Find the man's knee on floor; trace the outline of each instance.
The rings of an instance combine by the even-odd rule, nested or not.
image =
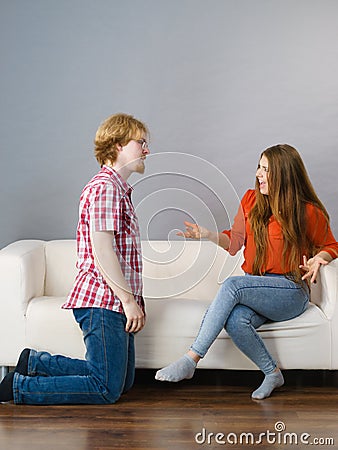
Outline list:
[[[124,384],[118,380],[114,379],[109,379],[108,382],[104,382],[96,377],[97,389],[103,399],[103,403],[112,404],[116,403],[122,395],[124,388]]]
[[[115,389],[110,389],[112,390],[107,390],[101,394],[105,400],[105,403],[109,404],[113,404],[117,402],[120,398],[123,392],[119,390]]]

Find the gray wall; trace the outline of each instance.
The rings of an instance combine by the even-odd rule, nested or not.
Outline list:
[[[60,0],[0,0],[1,98],[1,152],[0,247],[21,238],[74,238],[76,229],[78,200],[82,187],[98,169],[93,153],[93,139],[97,126],[108,115],[120,111],[131,113],[148,123],[151,133],[151,155],[145,177],[136,176],[130,180],[135,186],[134,198],[144,235],[152,239],[175,238],[175,229],[180,228],[184,218],[190,218],[211,227],[226,228],[231,221],[238,201],[248,187],[252,187],[259,154],[263,149],[276,143],[287,142],[298,148],[303,157],[316,190],[329,211],[334,232],[338,236],[337,175],[338,159],[338,1],[333,0]]]

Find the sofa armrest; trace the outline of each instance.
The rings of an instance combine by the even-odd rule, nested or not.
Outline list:
[[[333,316],[338,314],[338,259],[336,259],[327,265],[321,267],[318,279],[318,283],[312,285],[311,296],[311,301],[315,304],[322,310],[325,315],[327,319],[332,320]]]
[[[330,321],[331,335],[331,370],[338,370],[338,259],[336,259],[329,264],[321,269],[322,295],[324,302],[324,312]]]
[[[25,328],[24,319],[28,303],[32,297],[42,296],[44,291],[45,267],[45,262],[44,241],[38,240],[23,240],[12,243],[0,251],[0,315],[1,319],[0,334],[0,365],[11,365],[16,359],[24,343]]]

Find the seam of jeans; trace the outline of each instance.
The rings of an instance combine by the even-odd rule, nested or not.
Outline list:
[[[265,353],[269,360],[269,364],[274,366],[270,373],[274,371],[277,366],[276,362],[272,357],[265,345],[263,340],[259,335],[255,328],[250,321],[249,325],[248,325],[251,330],[253,335],[256,340],[256,342],[260,344],[261,348],[265,351]],[[260,367],[259,367],[257,363],[255,363],[259,368],[266,376],[267,372]],[[255,314],[253,312],[251,317]]]
[[[105,389],[104,394],[107,394],[108,392],[107,388],[109,379],[108,381],[109,376],[107,360],[107,353],[105,335],[105,330],[104,325],[105,327],[104,316],[104,311],[101,310],[101,330],[102,334],[103,350],[104,354],[105,370],[104,383],[105,381]]]

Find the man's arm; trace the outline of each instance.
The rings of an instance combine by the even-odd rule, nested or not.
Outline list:
[[[145,316],[135,300],[130,288],[123,274],[116,254],[112,246],[114,235],[114,231],[94,231],[91,235],[91,240],[95,264],[108,285],[121,301],[125,314],[127,318],[126,329],[127,332],[135,332],[139,331],[144,327],[145,321]]]

